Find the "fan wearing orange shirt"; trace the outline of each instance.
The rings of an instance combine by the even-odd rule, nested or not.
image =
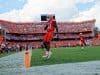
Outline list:
[[[55,29],[56,29],[57,34],[58,32],[58,28],[56,22],[56,20],[52,17],[54,16],[50,16],[49,15],[47,24],[44,29],[45,30],[47,31],[45,35],[44,36],[42,45],[43,46],[41,47],[46,49],[44,56],[43,54],[43,57],[50,58],[52,54],[52,53],[50,49],[50,43],[53,37]]]

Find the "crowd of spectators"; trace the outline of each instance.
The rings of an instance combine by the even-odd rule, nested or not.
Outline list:
[[[100,44],[100,38],[94,38],[92,39],[91,40],[91,45],[94,46],[99,46]]]
[[[79,34],[73,34],[69,33],[71,34],[60,34],[59,38],[60,36],[60,39],[66,39],[73,38],[77,38],[75,39],[79,38]],[[91,33],[84,33],[83,36],[86,37],[92,37],[95,36]]]
[[[28,40],[43,40],[44,34],[40,35],[39,34],[35,35],[36,34],[26,35],[21,35],[11,34],[7,34],[6,37],[6,39],[11,40],[20,40],[18,41],[23,40],[23,41]],[[59,35],[59,39],[78,39],[79,38],[79,34],[67,33],[62,33],[60,34]],[[91,37],[95,36],[91,33],[86,33],[82,35],[84,35],[84,37]],[[53,39],[57,38],[56,34],[55,33],[53,38],[55,38]]]
[[[37,33],[45,33],[44,28],[44,26],[47,24],[45,23],[40,23],[42,22],[38,23],[15,23],[3,21],[0,21],[0,25],[9,33],[17,33],[22,34]],[[94,26],[95,24],[95,20],[90,20],[92,21],[77,22],[79,23],[75,22],[63,22],[57,23],[59,30],[60,33],[65,33],[78,32],[82,32],[93,31]]]
[[[12,52],[18,52],[24,50],[26,50],[28,48],[34,48],[32,49],[37,48],[41,48],[41,44],[42,42],[37,41],[35,42],[5,42],[7,43],[4,42],[1,44],[0,49],[0,53],[7,52],[5,53]],[[80,41],[78,40],[61,40],[57,41],[52,41],[50,46],[52,47],[50,48],[63,47],[69,47],[80,46]],[[86,39],[86,44],[89,46],[96,46],[100,45],[100,38],[93,38],[91,39]]]
[[[20,40],[18,41],[23,40],[21,41],[30,40],[38,40],[43,39],[43,34],[42,36],[38,35],[33,35],[35,34],[31,35],[19,35],[13,34],[15,35],[11,34],[7,34],[9,35],[6,35],[6,39],[11,40]]]
[[[2,42],[0,46],[0,53],[2,53],[7,52],[5,53],[13,52],[17,52],[29,49],[30,48],[34,48],[32,44],[30,43],[23,43],[19,42],[21,43],[13,42]]]
[[[11,40],[36,40],[43,39],[44,33],[47,31],[44,31],[44,26],[45,28],[46,23],[40,23],[42,22],[38,23],[17,23],[5,21],[1,21],[0,19],[0,26],[4,29],[5,29],[7,34],[6,35],[6,39]],[[75,22],[61,22],[57,23],[59,32],[60,34],[59,33],[60,38],[59,36],[60,39],[73,38],[78,38],[79,34],[77,33],[84,32],[83,36],[84,35],[85,37],[89,37],[94,35],[92,34],[95,24],[95,20],[89,20],[91,21]],[[2,43],[1,45],[0,52],[18,51],[24,50],[28,44],[29,45],[33,46],[33,48],[39,48],[41,47],[41,43],[40,41],[34,42],[30,41],[32,42],[10,42]],[[51,47],[63,47],[78,46],[79,44],[79,40],[61,40],[59,41],[52,41]],[[92,39],[90,43],[94,45],[94,44],[96,45],[100,44],[100,43],[96,43],[100,41],[100,39]],[[18,34],[20,35],[15,35]],[[54,38],[56,37],[55,35]],[[90,33],[87,33],[88,32]],[[29,35],[30,34],[32,35]],[[36,34],[38,35],[35,35]]]

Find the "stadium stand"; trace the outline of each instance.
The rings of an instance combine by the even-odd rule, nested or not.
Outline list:
[[[46,24],[46,22],[40,22],[36,23],[38,22],[26,23],[20,23],[12,22],[1,20],[0,21],[0,25],[4,30],[5,28],[6,34],[6,42],[12,43],[15,44],[21,44],[25,45],[26,44],[30,44],[34,46],[36,48],[41,46],[41,42],[46,31],[44,31],[44,28]],[[89,39],[93,41],[97,40],[96,42],[99,40],[94,38],[94,33],[95,21],[94,19],[92,20],[85,21],[79,22],[59,22],[57,23],[59,30],[59,35],[60,40],[55,40],[56,36],[56,32],[55,31],[55,35],[52,42],[51,47],[61,47],[76,46],[79,44],[79,33],[83,33],[83,34],[87,40],[88,39]],[[99,42],[98,44],[95,45],[97,45],[100,44]]]

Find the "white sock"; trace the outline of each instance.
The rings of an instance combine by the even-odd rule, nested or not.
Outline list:
[[[51,57],[52,53],[53,52],[49,51],[48,58],[49,59]]]
[[[45,51],[47,52],[44,54],[48,55],[49,53],[49,51]]]

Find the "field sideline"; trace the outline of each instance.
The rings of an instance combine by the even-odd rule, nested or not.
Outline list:
[[[7,53],[0,53],[0,58],[7,56],[8,56],[15,53],[16,52],[9,52]]]
[[[36,66],[45,65],[58,64],[67,63],[82,62],[91,61],[100,60],[100,46],[90,47],[88,46],[83,49],[80,48],[82,47],[76,47],[62,48],[53,48],[51,49],[53,53],[51,58],[48,60],[47,60],[43,58],[42,59],[42,54],[45,52],[41,49],[36,49],[32,51],[31,62],[31,66]]]
[[[80,47],[61,48],[54,48],[52,49],[53,53],[53,55],[51,59],[50,60],[46,60],[41,57],[43,52],[45,52],[41,49],[34,49],[33,52],[31,52],[31,50],[30,49],[30,53],[32,53],[33,53],[31,63],[32,66],[28,69],[26,69],[24,63],[25,63],[24,54],[25,56],[25,51],[20,52],[11,54],[4,57],[1,57],[0,60],[0,75],[100,75],[100,47],[98,46],[94,46],[96,47],[87,47],[83,50],[80,49]],[[74,62],[78,62],[79,63],[74,63]],[[52,65],[52,64],[56,64],[57,65]],[[39,65],[43,65],[44,66],[39,66]],[[85,62],[82,62],[83,61]]]

